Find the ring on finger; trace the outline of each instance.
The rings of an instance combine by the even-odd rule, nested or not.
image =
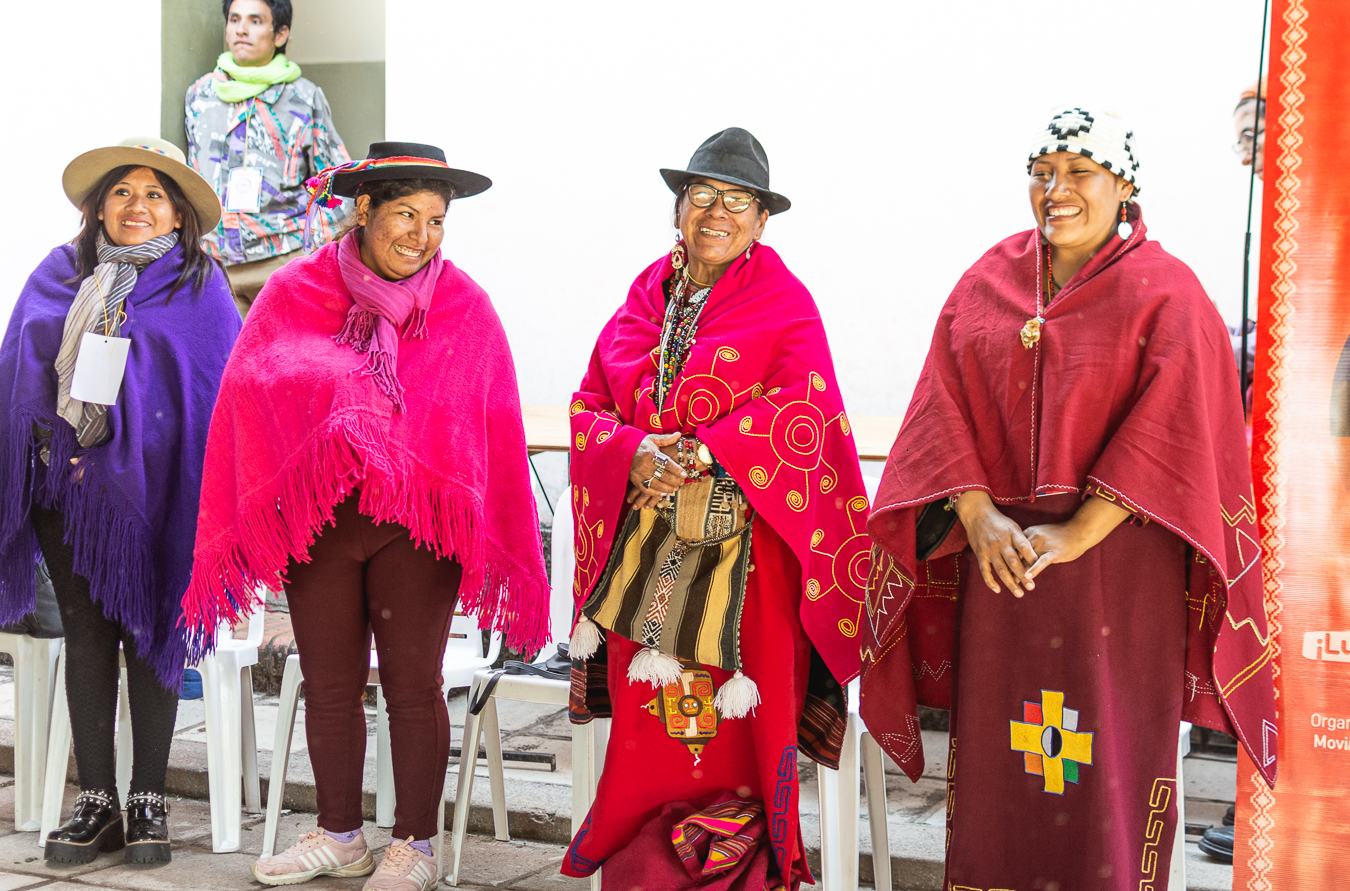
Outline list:
[[[642,482],[642,486],[647,489],[651,489],[650,488],[653,478],[648,478]]]
[[[665,471],[666,467],[665,463],[662,462],[657,464],[652,478],[657,480],[661,479]]]

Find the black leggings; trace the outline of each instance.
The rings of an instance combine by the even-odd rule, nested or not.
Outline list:
[[[30,515],[53,582],[65,634],[66,687],[80,786],[86,790],[111,790],[115,788],[114,732],[119,676],[118,657],[119,641],[125,654],[132,721],[133,765],[130,792],[164,793],[170,746],[176,718],[178,695],[162,686],[156,672],[137,655],[134,637],[113,620],[106,617],[101,607],[92,601],[88,579],[73,572],[73,548],[64,542],[62,514],[35,506]]]

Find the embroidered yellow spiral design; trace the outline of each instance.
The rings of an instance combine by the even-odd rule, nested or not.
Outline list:
[[[808,598],[813,601],[819,599],[821,595],[820,584],[815,578],[808,580],[806,587],[806,594]]]
[[[826,389],[826,385],[823,379],[819,374],[812,372],[809,377],[811,385],[816,391],[823,391]]]
[[[840,631],[845,637],[852,638],[856,636],[858,630],[856,624],[852,621],[848,619],[841,619],[838,625]]]
[[[840,415],[840,426],[843,433],[847,436],[851,431],[851,426],[846,416],[847,415]]]
[[[612,431],[602,431],[597,435],[595,440],[597,444],[601,444],[607,440],[611,435]]]
[[[660,428],[661,424],[660,418],[658,414],[653,413],[649,419],[649,423],[654,427]]]
[[[584,410],[584,403],[580,400],[576,400],[570,407],[570,415],[574,416],[580,413]]]
[[[850,510],[857,511],[862,511],[868,509],[868,502],[866,496],[858,496],[850,501],[849,506]]]
[[[796,490],[790,490],[786,496],[786,500],[789,507],[796,511],[801,511],[805,506],[805,501],[801,493]]]
[[[819,545],[823,539],[825,534],[823,529],[818,529],[814,531],[811,540],[811,547],[813,548]]]
[[[822,493],[828,493],[837,485],[837,478],[825,474],[821,479],[819,487]]]
[[[741,419],[739,423],[739,432],[743,434],[749,433],[753,425],[753,421],[752,418],[747,416]]]
[[[585,434],[580,432],[576,434],[575,441],[576,448],[579,450],[584,450],[586,443],[586,439]]]
[[[727,361],[735,361],[739,359],[739,354],[734,348],[728,347],[723,347],[718,350],[716,355],[720,359]]]
[[[763,395],[764,391],[762,384],[756,383],[751,390],[751,398],[758,398]]]
[[[763,488],[767,486],[769,481],[768,475],[764,468],[756,466],[750,470],[749,477],[752,484],[759,488]]]

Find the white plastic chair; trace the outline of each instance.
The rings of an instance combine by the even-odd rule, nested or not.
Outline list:
[[[38,831],[41,825],[41,812],[50,722],[56,686],[57,664],[62,642],[60,638],[46,639],[0,632],[0,651],[10,655],[14,663],[15,705],[15,827],[17,831]]]
[[[292,654],[287,658],[283,673],[273,753],[272,772],[266,812],[262,857],[272,856],[275,852],[299,692],[303,677],[299,654]],[[500,649],[500,633],[492,632],[486,652],[475,617],[455,611],[442,665],[442,695],[447,695],[450,689],[469,686],[478,670],[491,665],[496,659]],[[377,651],[372,650],[368,684],[377,685],[376,783],[376,825],[386,828],[394,826],[395,794],[387,710],[380,682]],[[445,802],[442,794],[437,817],[438,834],[432,839],[439,874],[443,860],[444,812]]]
[[[479,741],[484,735],[491,794],[495,837],[505,842],[509,837],[500,731],[497,716],[496,700],[504,700],[568,706],[571,682],[528,675],[501,675],[479,714],[467,714],[462,744],[447,884],[457,886],[468,819]],[[560,496],[559,510],[555,511],[552,536],[550,619],[551,636],[555,642],[565,641],[570,635],[574,607],[573,582],[575,560],[570,488]],[[575,837],[594,799],[608,737],[609,719],[596,719],[586,725],[572,725],[572,832]],[[492,675],[485,670],[474,677],[467,702],[473,704],[481,687]],[[557,649],[549,643],[535,657],[536,664],[546,661]],[[600,871],[591,876],[592,889],[600,889]]]
[[[860,761],[867,792],[875,889],[891,889],[891,876],[884,777],[884,756],[879,745],[867,730],[859,715],[859,681],[855,680],[848,685],[849,715],[838,771],[818,765],[817,776],[821,832],[821,891],[839,891],[858,888],[859,845],[858,840],[860,793],[858,784]]]
[[[202,676],[207,738],[208,776],[213,852],[220,853],[239,851],[241,844],[241,788],[243,809],[251,813],[262,812],[251,669],[258,661],[264,626],[264,612],[260,607],[249,616],[247,638],[236,640],[225,623],[219,628],[215,651],[203,659],[199,667]]]
[[[213,852],[224,853],[239,850],[241,823],[241,777],[245,788],[248,807],[259,810],[260,799],[250,665],[256,664],[265,620],[260,609],[250,616],[247,639],[235,640],[229,623],[219,625],[217,652],[205,658],[201,665],[207,723],[208,786],[211,802]],[[45,846],[46,836],[59,825],[72,742],[69,708],[66,695],[56,696],[46,756],[46,771],[38,845]],[[120,680],[116,748],[116,782],[120,800],[125,802],[129,788],[132,760],[130,711],[124,654],[119,653]],[[64,692],[65,648],[63,643],[57,663],[56,682]]]

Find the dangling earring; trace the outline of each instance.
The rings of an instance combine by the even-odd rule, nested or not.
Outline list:
[[[1120,207],[1120,220],[1118,224],[1117,233],[1122,240],[1128,240],[1131,236],[1133,231],[1133,227],[1126,219],[1128,202],[1122,201]]]
[[[674,271],[679,272],[683,270],[686,264],[686,253],[682,238],[677,238],[676,245],[670,250],[670,258]]]
[[[758,243],[758,239],[753,239],[751,243],[748,247],[744,255],[745,259],[749,260],[751,258],[753,249]]]

